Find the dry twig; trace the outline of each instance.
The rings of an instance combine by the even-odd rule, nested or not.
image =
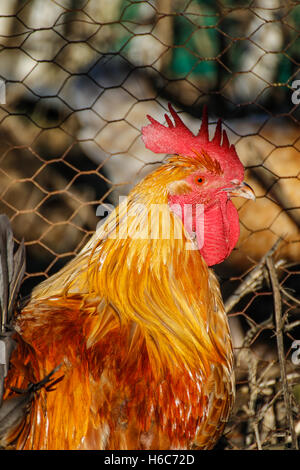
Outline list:
[[[282,305],[281,300],[280,288],[273,259],[269,254],[266,259],[266,263],[270,277],[274,298],[274,309],[276,329],[276,335],[280,369],[281,379],[288,423],[292,441],[292,446],[294,449],[298,449],[298,443],[294,425],[292,407],[292,397],[289,390],[286,369],[286,362],[284,350],[283,335]]]
[[[243,281],[229,298],[225,301],[225,310],[228,314],[238,302],[246,295],[251,292],[255,291],[261,287],[266,276],[266,259],[274,254],[277,249],[280,242],[282,241],[280,237],[276,242],[256,266],[245,278]],[[282,260],[278,260],[275,264],[275,268],[278,269],[285,262]]]

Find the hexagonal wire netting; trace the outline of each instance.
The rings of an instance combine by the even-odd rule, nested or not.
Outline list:
[[[113,204],[162,159],[144,148],[140,135],[147,113],[162,121],[169,100],[181,113],[181,117],[193,131],[198,128],[204,102],[209,106],[211,133],[219,116],[246,168],[246,179],[256,191],[257,201],[236,202],[240,213],[241,234],[238,246],[226,262],[216,267],[230,319],[235,349],[237,384],[237,400],[232,416],[218,447],[246,449],[295,447],[300,430],[299,409],[299,369],[300,311],[297,297],[300,269],[300,197],[299,113],[300,5],[295,1],[265,0],[248,1],[162,0],[151,1],[107,0],[3,0],[0,6],[1,139],[0,144],[0,211],[10,217],[17,242],[25,238],[27,257],[27,269],[21,293],[27,295],[34,285],[58,270],[84,246],[103,214],[97,209],[101,203]],[[280,236],[282,240],[273,257],[265,256]]]

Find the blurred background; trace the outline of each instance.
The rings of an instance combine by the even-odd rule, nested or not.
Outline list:
[[[188,126],[196,132],[200,125],[203,105],[208,104],[211,134],[219,116],[246,169],[246,180],[255,190],[257,201],[234,201],[240,212],[241,236],[237,247],[227,261],[216,268],[225,300],[279,238],[283,239],[275,256],[281,267],[278,275],[283,292],[283,312],[288,323],[285,333],[286,358],[291,358],[293,340],[300,339],[299,281],[300,277],[300,134],[299,130],[300,108],[300,3],[295,1],[265,0],[214,1],[206,0],[153,0],[149,1],[117,0],[2,0],[0,4],[0,135],[0,211],[10,217],[17,242],[25,238],[28,265],[21,293],[26,296],[35,285],[58,270],[81,249],[95,229],[100,218],[95,214],[100,203],[117,204],[119,195],[126,195],[132,186],[165,157],[145,150],[141,138],[141,129],[147,122],[147,113],[163,123],[168,101],[172,103]],[[258,445],[249,416],[256,408],[265,406],[278,392],[279,377],[274,330],[266,321],[272,312],[272,291],[261,275],[261,282],[237,303],[230,316],[236,351],[247,351],[236,368],[239,381],[238,424],[229,435],[226,445],[232,448],[252,448]],[[260,424],[261,439],[269,445],[278,446],[283,439],[280,433],[283,417],[274,409],[280,397],[268,407],[268,421]],[[260,374],[268,368],[267,379],[272,382],[253,398],[249,375],[249,363]],[[288,360],[292,383],[298,383],[300,368]]]

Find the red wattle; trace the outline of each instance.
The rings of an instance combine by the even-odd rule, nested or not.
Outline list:
[[[218,264],[225,260],[230,254],[238,240],[240,231],[239,226],[238,212],[233,204],[229,199],[225,202],[221,201],[204,211],[204,234],[200,233],[196,233],[198,239],[204,242],[200,252],[208,266]]]

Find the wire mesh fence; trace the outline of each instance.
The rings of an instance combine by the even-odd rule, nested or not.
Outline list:
[[[145,149],[140,137],[141,127],[147,123],[146,114],[161,120],[169,101],[178,109],[183,120],[193,130],[197,130],[203,105],[208,103],[211,133],[219,116],[246,169],[246,179],[255,190],[257,201],[235,202],[240,212],[241,235],[237,247],[227,261],[216,268],[230,318],[236,356],[237,398],[232,417],[219,446],[234,449],[295,447],[300,431],[299,409],[300,395],[300,326],[298,291],[300,272],[300,145],[299,122],[300,82],[300,3],[295,1],[265,0],[248,1],[160,0],[152,1],[98,0],[5,0],[0,4],[0,122],[0,211],[10,217],[17,242],[24,237],[27,254],[27,270],[21,293],[26,296],[37,283],[54,273],[81,249],[100,220],[98,209],[100,204],[116,204],[120,195],[126,195],[132,186],[162,160],[163,155],[156,155]],[[273,258],[264,257],[280,237]]]

